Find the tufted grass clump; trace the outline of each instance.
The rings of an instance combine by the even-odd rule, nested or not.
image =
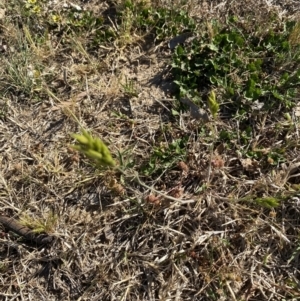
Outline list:
[[[20,224],[31,229],[32,229],[33,232],[38,234],[43,233],[53,233],[58,220],[58,216],[52,213],[48,214],[45,218],[39,218],[33,217],[25,213],[24,212],[22,216],[20,219]]]
[[[86,156],[90,159],[94,161],[100,166],[115,166],[115,162],[112,157],[110,152],[106,145],[99,138],[95,138],[90,135],[86,130],[82,129],[82,134],[74,134],[70,135],[78,142],[76,143],[78,144],[70,146],[74,149],[77,150]]]

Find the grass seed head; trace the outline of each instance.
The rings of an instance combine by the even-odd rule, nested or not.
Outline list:
[[[79,134],[72,134],[72,137],[77,140],[77,144],[72,146],[75,150],[77,150],[89,158],[97,162],[98,165],[103,166],[114,166],[115,164],[110,152],[106,145],[99,138],[95,138],[90,135],[87,131],[83,130],[81,135]]]
[[[214,118],[215,118],[219,109],[219,105],[216,99],[215,93],[212,89],[208,96],[208,103],[210,111],[213,117]]]

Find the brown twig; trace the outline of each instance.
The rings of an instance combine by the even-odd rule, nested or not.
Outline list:
[[[49,234],[36,234],[35,232],[28,228],[22,225],[16,220],[13,218],[8,217],[3,215],[0,215],[0,223],[2,223],[4,227],[13,232],[23,237],[27,240],[33,242],[37,244],[47,244],[53,241],[53,237],[48,235]]]

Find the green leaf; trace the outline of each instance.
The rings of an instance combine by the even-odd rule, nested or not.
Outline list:
[[[283,101],[284,99],[285,98],[281,95],[275,90],[273,90],[272,93],[275,98],[280,100]]]
[[[173,109],[172,108],[171,112],[173,116],[179,116],[180,115],[179,112]]]
[[[220,49],[214,44],[209,44],[207,45],[208,49],[209,49],[216,52]]]
[[[180,45],[179,44],[176,48],[176,50],[175,50],[177,55],[180,56],[184,54],[184,50],[182,46]]]

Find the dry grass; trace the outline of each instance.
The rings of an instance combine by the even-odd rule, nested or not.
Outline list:
[[[299,187],[299,120],[294,116],[292,124],[280,117],[259,114],[254,120],[255,136],[248,146],[268,153],[274,145],[285,147],[285,162],[276,165],[245,157],[238,139],[233,149],[217,141],[220,132],[225,129],[229,132],[238,132],[239,121],[218,118],[204,125],[182,112],[179,117],[171,115],[174,106],[172,81],[167,75],[172,52],[167,45],[171,35],[155,42],[152,27],[141,32],[133,26],[138,13],[128,12],[118,19],[117,12],[126,12],[125,1],[71,1],[82,9],[93,12],[103,19],[103,23],[79,24],[76,18],[77,8],[71,5],[67,7],[59,2],[6,0],[0,7],[0,62],[0,195],[1,213],[21,220],[27,226],[38,232],[42,229],[56,238],[50,245],[39,247],[2,229],[0,233],[0,300],[7,300],[212,300],[298,300],[300,296],[299,236],[300,218],[299,202],[297,198],[287,198],[276,208],[265,208],[252,202],[252,196],[273,197]],[[201,22],[199,16],[225,18],[226,14],[248,15],[252,11],[263,26],[264,16],[271,11],[285,18],[296,11],[293,0],[284,5],[263,1],[217,1],[209,2],[189,0],[189,4],[180,6]],[[96,169],[94,164],[68,146],[74,142],[69,134],[80,132],[80,125],[105,141],[123,173],[112,169]],[[144,1],[144,7],[179,5],[179,1]],[[100,42],[95,43],[95,31],[100,28]],[[293,44],[297,44],[298,32],[291,37]],[[140,182],[133,179],[137,174]]]

